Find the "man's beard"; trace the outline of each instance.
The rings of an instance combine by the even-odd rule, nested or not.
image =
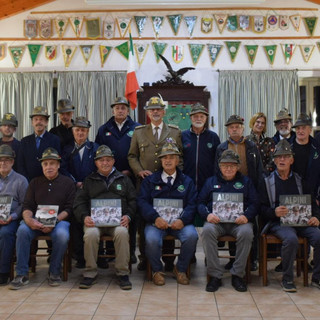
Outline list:
[[[202,123],[198,123],[194,122],[193,124],[192,122],[192,126],[194,126],[196,128],[201,128],[205,125]]]
[[[288,129],[281,129],[283,130],[279,130],[280,135],[283,136],[288,136],[290,134],[290,130]]]

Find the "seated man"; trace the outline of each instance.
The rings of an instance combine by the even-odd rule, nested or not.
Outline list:
[[[260,189],[261,204],[262,204],[261,212],[264,223],[268,223],[268,230],[282,240],[281,252],[283,277],[281,283],[284,291],[289,292],[296,292],[296,287],[294,283],[294,278],[293,267],[298,248],[298,236],[306,237],[310,245],[314,247],[314,266],[312,278],[312,285],[320,289],[320,238],[319,221],[320,217],[319,208],[316,204],[314,197],[311,190],[307,190],[307,186],[303,187],[302,181],[300,176],[291,170],[294,159],[290,144],[285,138],[276,145],[273,156],[276,170],[266,177]],[[300,194],[311,194],[312,210],[312,217],[308,219],[307,226],[300,226],[298,227],[281,225],[280,222],[281,217],[285,217],[289,214],[288,206],[280,204],[280,195],[298,195]]]
[[[228,148],[221,155],[219,159],[219,170],[218,174],[212,177],[208,178],[201,191],[198,198],[198,211],[200,216],[206,221],[203,228],[202,237],[203,246],[207,262],[207,273],[210,277],[206,287],[206,291],[215,293],[222,284],[221,279],[223,275],[224,268],[219,264],[218,249],[218,237],[225,235],[233,235],[236,239],[236,251],[235,260],[230,271],[232,275],[232,284],[235,289],[240,292],[247,292],[247,286],[244,279],[246,265],[248,256],[250,252],[253,238],[253,222],[258,212],[258,207],[259,203],[256,191],[252,181],[248,177],[243,175],[239,172],[240,164],[240,160],[238,154]],[[224,215],[233,219],[223,219]],[[231,214],[231,209],[238,215]],[[233,199],[232,203],[227,199]],[[237,211],[234,207],[238,207]],[[222,221],[227,223],[219,223]]]
[[[156,285],[164,285],[165,281],[161,259],[160,261],[162,250],[162,239],[167,235],[172,235],[179,239],[181,243],[181,249],[177,264],[174,268],[174,273],[178,283],[185,285],[190,284],[186,274],[187,269],[195,251],[198,238],[197,232],[193,224],[196,211],[196,201],[197,191],[192,179],[182,173],[178,168],[180,152],[170,137],[162,148],[159,157],[161,161],[162,169],[145,178],[141,185],[140,194],[138,198],[138,206],[143,217],[146,222],[145,232],[146,246],[146,255],[151,265],[153,273],[153,283]],[[181,205],[176,205],[179,201]]]
[[[84,289],[90,288],[96,282],[97,276],[97,261],[100,236],[106,234],[113,237],[116,257],[115,262],[115,266],[117,278],[120,288],[124,290],[129,290],[133,287],[129,279],[129,261],[130,257],[129,248],[129,236],[128,229],[130,221],[134,216],[136,208],[136,192],[130,178],[116,170],[114,157],[109,147],[102,145],[97,150],[95,156],[95,164],[97,168],[97,172],[90,174],[84,181],[83,188],[79,190],[76,196],[74,204],[74,212],[78,221],[84,224],[84,256],[86,263],[86,267],[79,288]],[[91,199],[121,199],[121,213],[122,215],[119,226],[109,226],[97,227],[95,222],[91,216]]]
[[[28,185],[27,179],[21,175],[15,172],[12,168],[14,164],[15,153],[10,146],[4,144],[0,146],[0,186],[1,184],[0,197],[8,198],[12,196],[12,203],[8,217],[5,219],[1,209],[0,224],[0,285],[5,285],[8,283],[10,270],[15,244],[16,236],[16,232],[18,228],[21,217],[22,209],[22,205]]]
[[[69,178],[59,174],[60,163],[61,157],[55,149],[49,147],[43,153],[40,160],[43,172],[43,176],[37,177],[30,181],[23,204],[23,220],[20,225],[17,232],[16,249],[17,258],[16,273],[16,277],[10,284],[10,289],[15,290],[19,289],[29,283],[29,276],[28,278],[30,249],[31,242],[36,236],[47,235],[51,237],[52,243],[52,249],[48,280],[49,286],[59,286],[61,281],[60,273],[62,260],[68,245],[69,237],[69,229],[70,223],[66,221],[71,214],[75,193],[75,187],[73,181]],[[49,227],[37,220],[35,216],[39,205],[47,206],[49,205],[58,206],[58,213],[55,227]]]

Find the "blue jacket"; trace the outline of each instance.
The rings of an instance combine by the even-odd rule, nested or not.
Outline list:
[[[93,172],[96,171],[96,168],[94,160],[95,153],[99,146],[97,143],[93,142],[87,141],[84,147],[83,146],[84,150],[82,160],[80,158],[79,152],[77,152],[75,147],[75,143],[65,146],[63,150],[62,155],[61,173],[71,178],[75,182],[83,182],[86,177]]]
[[[258,195],[251,179],[246,176],[244,176],[239,171],[233,181],[227,181],[222,178],[220,173],[214,176],[207,179],[202,189],[199,194],[198,199],[198,212],[201,217],[205,220],[207,220],[207,216],[212,212],[212,205],[213,193],[243,193],[243,202],[244,214],[248,220],[252,222],[257,214],[259,213],[259,200]]]
[[[290,137],[289,139],[285,139],[291,144],[292,144],[296,137],[296,133],[293,131],[291,131],[290,133]],[[278,144],[276,143],[280,142],[280,135],[278,131],[277,131],[275,135],[273,137],[274,142],[275,140],[275,144]]]
[[[205,182],[207,178],[214,175],[214,163],[216,151],[217,146],[220,144],[220,139],[216,133],[206,129],[199,135],[195,134],[191,129],[191,128],[182,132],[182,138],[184,167],[183,172],[190,177],[191,177],[197,188],[200,191]]]
[[[142,182],[139,195],[137,200],[137,204],[141,214],[147,223],[154,223],[159,216],[157,212],[153,207],[153,198],[178,199],[183,199],[183,211],[180,217],[184,224],[185,225],[192,224],[196,213],[196,202],[197,192],[192,179],[184,174],[177,168],[177,176],[172,186],[169,186],[162,180],[161,175],[163,170],[158,171],[147,177]]]
[[[34,133],[26,137],[22,138],[19,152],[17,162],[17,172],[21,174],[26,177],[29,182],[34,178],[43,175],[41,164],[39,160],[42,158],[42,154],[47,147],[51,147],[57,150],[59,154],[61,154],[60,141],[59,137],[46,131],[43,136],[40,143],[39,149],[36,148],[36,139]]]
[[[113,116],[103,125],[99,129],[95,141],[97,143],[100,145],[107,145],[112,151],[114,155],[115,159],[115,167],[120,171],[127,170],[131,170],[127,158],[133,132],[136,126],[139,126],[140,124],[134,121],[128,116],[126,121],[120,132],[116,123]]]

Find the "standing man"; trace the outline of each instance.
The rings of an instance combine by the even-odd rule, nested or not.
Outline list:
[[[18,122],[15,115],[11,113],[5,113],[1,121],[0,128],[1,134],[2,132],[2,137],[0,140],[0,145],[6,144],[10,146],[15,153],[15,157],[17,157],[19,153],[20,145],[20,141],[15,138],[13,136],[18,126]],[[16,172],[17,169],[17,165],[15,161],[13,167],[13,168]]]
[[[292,119],[291,115],[288,111],[288,109],[284,108],[279,111],[274,122],[277,131],[273,138],[275,142],[276,145],[280,140],[285,139],[291,144],[292,144],[295,139],[296,134],[295,133],[295,132],[291,130],[292,126]]]
[[[67,145],[72,143],[73,141],[72,127],[73,123],[73,116],[75,107],[74,107],[69,99],[62,99],[58,101],[58,105],[56,113],[58,113],[59,118],[61,123],[57,126],[51,129],[50,133],[57,135],[60,139],[61,146],[61,150]]]
[[[8,283],[10,270],[15,246],[16,232],[18,228],[22,212],[22,205],[28,185],[26,178],[12,170],[14,163],[15,153],[10,146],[5,144],[0,146],[0,182],[1,188],[0,193],[0,197],[6,196],[12,197],[12,205],[11,205],[9,218],[5,220],[0,219],[0,285],[5,285]]]
[[[61,265],[63,257],[68,245],[69,237],[69,229],[70,223],[67,221],[72,213],[72,209],[75,193],[75,187],[73,181],[69,178],[59,174],[60,162],[61,158],[56,149],[51,148],[47,148],[43,153],[40,159],[43,175],[32,180],[27,190],[23,205],[23,220],[20,225],[17,232],[16,249],[17,256],[16,275],[15,279],[10,283],[10,289],[17,290],[29,283],[29,276],[28,278],[30,250],[31,241],[38,235],[50,235],[52,242],[52,249],[48,279],[49,286],[59,286],[61,282]],[[55,227],[47,227],[35,218],[38,205],[57,205],[59,208]]]
[[[47,132],[48,120],[50,116],[48,114],[47,109],[41,106],[36,106],[33,110],[32,114],[30,116],[34,130],[34,133],[23,138],[22,137],[20,150],[18,156],[18,172],[26,177],[30,181],[34,178],[42,175],[43,173],[41,165],[39,161],[41,157],[43,152],[49,147],[55,148],[59,154],[60,152],[60,142],[59,138],[55,135]]]
[[[137,180],[137,186],[138,190],[141,183],[144,178],[161,169],[161,161],[157,158],[167,138],[172,137],[176,142],[179,150],[182,150],[181,136],[181,132],[177,126],[172,125],[168,125],[163,122],[163,118],[165,114],[165,109],[166,105],[160,97],[155,96],[150,98],[146,106],[144,107],[151,122],[150,124],[136,127],[132,138],[128,155],[129,164]],[[140,242],[139,246],[140,252],[140,262],[138,265],[138,270],[145,270],[146,267],[144,233],[144,223],[140,219],[139,233],[140,231]],[[168,271],[173,269],[173,262],[166,266]]]

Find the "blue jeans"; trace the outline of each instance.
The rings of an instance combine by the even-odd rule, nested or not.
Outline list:
[[[18,230],[19,221],[15,220],[11,221],[8,225],[4,225],[0,226],[0,273],[9,273],[10,271],[11,263],[15,246],[16,234],[17,228]]]
[[[306,237],[311,246],[313,246],[314,250],[313,259],[314,260],[313,279],[320,280],[320,230],[316,227],[290,227],[282,226],[278,223],[273,223],[270,228],[270,232],[276,235],[280,239],[282,240],[281,255],[282,259],[283,279],[287,281],[293,281],[294,277],[293,267],[297,252],[298,248],[298,236]]]
[[[173,230],[169,228],[165,230],[159,229],[152,225],[148,224],[145,228],[146,251],[146,255],[151,265],[153,272],[157,272],[162,271],[163,266],[161,260],[160,261],[162,251],[163,239],[166,235],[172,235],[179,239],[181,243],[181,247],[180,252],[176,266],[179,272],[186,272],[191,259],[196,249],[198,237],[197,231],[193,225],[188,225],[184,227],[180,230]]]
[[[55,275],[60,275],[61,269],[61,264],[63,257],[68,245],[70,235],[69,230],[70,223],[66,221],[60,221],[50,233],[44,233],[39,230],[33,230],[23,222],[22,220],[17,232],[16,248],[17,256],[16,275],[28,275],[29,266],[30,248],[32,240],[37,236],[43,235],[47,235],[51,237],[52,243],[52,250],[50,263],[49,272]]]

